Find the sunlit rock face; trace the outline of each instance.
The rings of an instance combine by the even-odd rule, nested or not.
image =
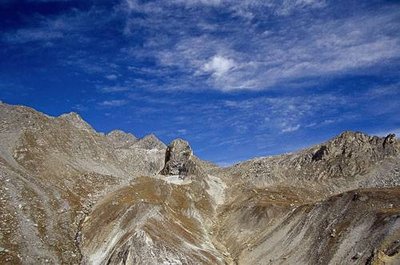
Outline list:
[[[196,159],[193,155],[193,152],[188,142],[184,140],[180,139],[176,139],[170,143],[166,150],[165,165],[163,169],[160,173],[163,175],[176,175],[182,178],[189,176],[203,176],[205,175],[200,165],[196,164]]]
[[[393,134],[383,137],[370,136],[357,132],[346,132],[322,144],[291,154],[253,159],[227,168],[220,168],[196,157],[188,142],[181,139],[174,140],[167,146],[153,135],[140,139],[121,131],[114,131],[106,135],[98,133],[77,114],[73,113],[53,118],[26,107],[0,104],[0,264],[400,264],[400,142]]]
[[[187,141],[180,139],[176,139],[169,145],[166,151],[165,165],[161,173],[164,175],[187,175],[189,172],[188,164],[193,154],[193,152]]]

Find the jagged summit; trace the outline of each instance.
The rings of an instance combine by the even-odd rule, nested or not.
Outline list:
[[[346,131],[336,137],[321,145],[319,149],[314,153],[312,159],[313,161],[326,160],[335,157],[362,157],[366,159],[376,160],[381,159],[384,157],[396,155],[400,149],[400,144],[395,135],[396,134],[390,134],[385,137],[370,136],[366,134],[359,132]]]
[[[328,141],[329,142],[343,143],[341,144],[348,143],[377,143],[381,140],[383,139],[387,139],[386,141],[390,140],[393,143],[397,138],[395,134],[391,133],[384,137],[375,136],[373,135],[369,135],[365,133],[357,131],[345,131]]]
[[[82,129],[95,132],[94,131],[94,130],[78,113],[74,112],[70,112],[70,113],[63,114],[58,117],[59,121],[60,120],[66,121],[70,123],[74,126],[80,129]]]
[[[138,141],[138,140],[133,134],[124,132],[125,131],[119,130],[113,130],[106,135],[108,139],[110,139],[113,143],[116,148],[117,146],[117,148],[130,146]]]
[[[334,192],[338,191],[338,187],[346,186],[355,188],[359,185],[367,185],[376,186],[395,185],[400,184],[399,180],[395,178],[388,178],[384,180],[379,180],[379,176],[375,173],[376,167],[380,165],[385,161],[390,161],[397,158],[400,153],[400,142],[392,133],[385,137],[369,136],[363,133],[347,131],[321,144],[293,153],[284,155],[260,158],[240,163],[223,171],[227,178],[233,176],[237,179],[253,185],[263,186],[278,181],[294,184],[295,183],[306,183],[318,181],[323,181],[331,184],[324,186],[330,192]],[[366,181],[364,175],[375,175]]]
[[[164,149],[167,147],[160,139],[159,140],[155,134],[149,134],[142,138],[137,142],[137,146],[139,146],[145,149]]]
[[[65,113],[60,115],[59,118],[65,119],[78,120],[83,120],[81,116],[76,112],[68,112],[70,113]]]
[[[113,138],[118,140],[123,139],[131,140],[135,140],[137,139],[133,134],[124,132],[124,131],[116,129],[117,130],[113,130],[105,135],[109,136],[107,137]]]

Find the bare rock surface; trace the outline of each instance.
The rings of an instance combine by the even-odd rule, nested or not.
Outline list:
[[[161,150],[166,148],[166,145],[161,141],[153,134],[151,134],[144,137],[137,142],[137,145],[138,147],[150,150],[155,149]]]
[[[165,161],[165,165],[160,174],[167,175],[177,175],[183,177],[191,175],[199,176],[204,175],[200,167],[196,162],[196,158],[193,156],[193,152],[188,142],[184,140],[180,139],[175,139],[177,140],[172,141],[168,147],[167,146]]]
[[[131,146],[137,142],[138,140],[133,134],[122,132],[124,131],[118,130],[114,130],[107,134],[107,137],[113,142],[114,146],[114,147],[118,148],[127,147]]]
[[[369,136],[359,132],[346,132],[322,144],[290,154],[252,159],[227,168],[220,168],[195,156],[188,142],[181,139],[174,140],[168,147],[152,134],[141,139],[121,131],[113,131],[106,135],[97,132],[76,113],[52,117],[23,106],[14,106],[0,103],[0,264],[400,264],[400,142],[392,133],[386,137]]]
[[[389,186],[396,186],[400,185],[398,176],[400,141],[392,135],[382,138],[374,136],[369,136],[359,132],[345,132],[322,144],[294,153],[270,157],[258,158],[238,164],[228,168],[214,170],[215,174],[219,174],[223,178],[235,179],[234,185],[245,185],[263,188],[278,183],[291,186],[307,186],[316,191],[321,191],[324,196],[362,187]]]

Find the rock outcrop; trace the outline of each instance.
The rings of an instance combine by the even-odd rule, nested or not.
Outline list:
[[[291,154],[271,157],[259,158],[244,162],[229,168],[217,171],[223,178],[235,178],[238,185],[254,186],[259,188],[268,186],[274,183],[285,183],[285,185],[298,185],[305,186],[309,185],[312,189],[320,191],[327,195],[361,187],[392,186],[400,185],[400,179],[396,178],[396,173],[387,168],[387,164],[393,164],[399,155],[400,143],[392,134],[386,137],[369,136],[359,132],[345,132],[322,144]],[[379,175],[382,171],[390,177],[380,179]],[[325,185],[319,185],[321,181]]]
[[[165,161],[165,165],[160,173],[163,175],[178,175],[183,178],[190,175],[195,176],[200,176],[205,174],[200,167],[196,162],[194,157],[193,152],[188,142],[184,140],[180,139],[176,139],[170,143],[166,150]]]
[[[396,155],[399,149],[399,145],[394,134],[390,134],[383,138],[369,136],[359,132],[344,132],[337,137],[323,145],[321,145],[317,152],[314,153],[312,160],[316,161],[320,160],[327,161],[338,158],[363,159],[372,162],[390,156]]]

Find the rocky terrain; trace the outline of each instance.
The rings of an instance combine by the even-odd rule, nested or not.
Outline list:
[[[151,134],[141,139],[118,130],[106,134],[98,133],[75,113],[51,117],[26,107],[0,103],[0,264],[400,264],[400,142],[393,134],[382,138],[357,132],[346,132],[322,144],[291,154],[253,159],[227,168],[221,168],[196,157],[188,142],[178,138],[167,146]]]

